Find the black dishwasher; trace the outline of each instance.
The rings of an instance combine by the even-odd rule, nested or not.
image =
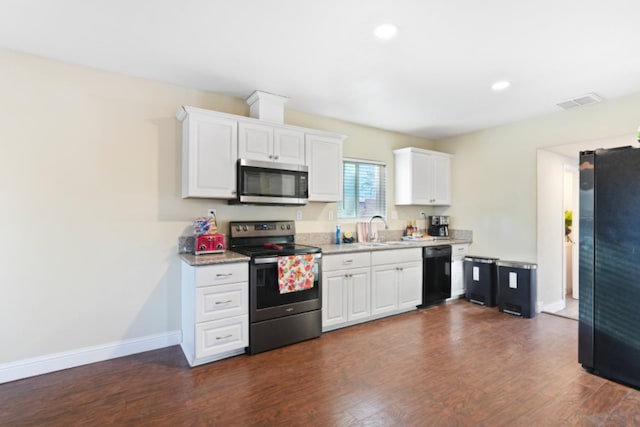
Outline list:
[[[423,248],[423,296],[421,308],[427,307],[441,303],[451,296],[451,255],[452,251],[450,245],[442,245],[440,246],[431,246]]]

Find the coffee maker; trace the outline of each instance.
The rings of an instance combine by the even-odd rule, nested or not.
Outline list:
[[[440,216],[429,216],[429,221],[430,225],[428,229],[429,236],[442,237],[449,237],[448,223],[449,224],[449,216],[444,216],[438,215]]]

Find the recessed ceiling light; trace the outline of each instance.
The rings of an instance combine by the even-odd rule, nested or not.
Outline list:
[[[398,28],[393,24],[382,24],[375,28],[374,33],[377,38],[383,40],[387,40],[393,38],[397,34]]]
[[[510,87],[511,83],[508,81],[496,81],[491,87],[491,89],[495,91],[501,91],[506,89]]]

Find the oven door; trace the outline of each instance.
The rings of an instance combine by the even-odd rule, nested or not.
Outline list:
[[[321,270],[322,254],[317,252],[314,256],[314,285],[309,289],[285,293],[281,293],[278,281],[278,257],[256,257],[251,260],[249,289],[250,287],[250,322],[255,322],[283,317],[288,315],[321,309]]]
[[[292,165],[241,159],[238,162],[238,202],[243,203],[287,205],[305,205],[308,200],[308,167],[304,165]]]

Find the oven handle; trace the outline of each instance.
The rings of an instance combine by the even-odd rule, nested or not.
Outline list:
[[[253,259],[253,263],[257,265],[268,264],[277,263],[278,257],[265,257],[259,258],[259,257]],[[319,259],[322,257],[322,253],[317,253],[313,255],[315,259]]]

